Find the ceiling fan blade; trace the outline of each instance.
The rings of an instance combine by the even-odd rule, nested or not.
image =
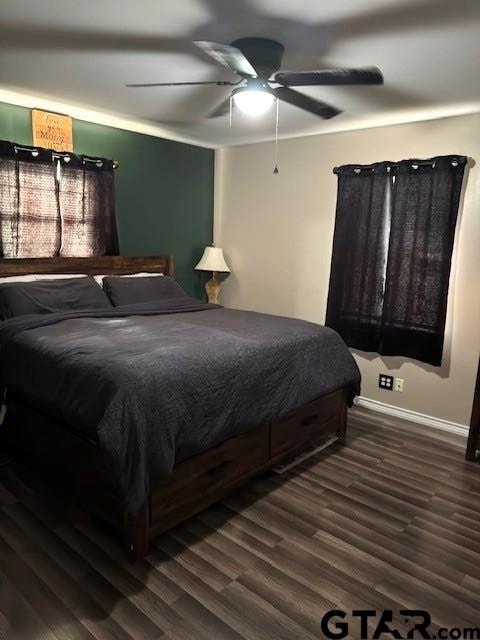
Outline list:
[[[239,82],[217,81],[201,81],[197,82],[194,81],[190,82],[174,82],[152,83],[144,83],[128,84],[124,86],[131,88],[153,87],[172,86],[203,86],[207,85],[226,86],[235,86]]]
[[[331,118],[341,113],[341,110],[321,101],[315,99],[286,87],[278,87],[269,89],[277,98],[311,113],[319,116],[325,119]]]
[[[257,77],[256,71],[242,52],[235,47],[221,43],[217,43],[208,41],[196,41],[193,43],[215,60],[235,73],[243,77]]]
[[[230,110],[230,96],[229,96],[208,113],[206,117],[210,119],[211,118],[215,118],[223,116],[228,114]]]
[[[274,82],[287,86],[304,86],[327,85],[382,85],[384,80],[382,72],[376,67],[367,67],[355,69],[337,68],[314,71],[286,72],[279,72],[274,77]]]

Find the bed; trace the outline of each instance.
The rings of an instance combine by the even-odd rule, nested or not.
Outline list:
[[[145,556],[154,537],[216,501],[251,478],[319,442],[344,440],[348,407],[359,388],[360,374],[346,346],[335,332],[312,323],[220,307],[181,296],[145,304],[126,304],[112,309],[24,316],[0,322],[0,382],[6,390],[6,416],[1,430],[3,441],[17,454],[63,487],[92,513],[110,522],[121,533],[126,555],[133,560]],[[115,257],[0,260],[0,276],[50,274],[124,275],[139,271],[173,276],[172,257]]]

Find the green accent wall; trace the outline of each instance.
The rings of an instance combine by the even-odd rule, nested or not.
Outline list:
[[[194,271],[194,266],[201,256],[205,245],[211,244],[213,233],[214,150],[208,149],[78,120],[73,120],[74,153],[118,159],[120,165],[115,173],[116,195],[116,211],[121,255],[155,255],[170,254],[174,256],[176,278],[189,293],[200,297],[201,291],[198,276]],[[0,138],[21,144],[32,145],[31,109],[0,103]]]

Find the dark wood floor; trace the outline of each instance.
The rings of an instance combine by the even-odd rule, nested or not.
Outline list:
[[[356,409],[350,413],[348,445],[327,450],[283,477],[269,474],[158,539],[151,556],[133,566],[125,562],[115,542],[79,509],[64,503],[18,465],[0,472],[0,640],[131,639],[198,640],[239,640],[320,639],[320,619],[327,610],[422,608],[430,612],[436,626],[471,626],[480,624],[480,464],[464,462],[465,440]],[[352,631],[349,638],[359,638],[359,632]],[[396,623],[405,632],[403,618]]]

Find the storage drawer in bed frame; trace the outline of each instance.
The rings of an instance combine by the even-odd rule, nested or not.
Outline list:
[[[230,490],[244,482],[267,464],[269,459],[269,429],[267,424],[259,428],[228,440],[223,443],[185,461],[176,466],[171,479],[167,482],[159,485],[151,497],[150,526],[160,532],[170,528],[190,515],[203,509],[222,497]]]
[[[272,423],[270,439],[271,457],[289,455],[301,451],[316,440],[335,436],[338,429],[338,418],[341,412],[342,400],[341,394],[335,392],[326,395],[306,405],[282,419]]]
[[[178,464],[168,482],[161,483],[149,497],[141,512],[133,516],[127,514],[122,502],[115,492],[103,459],[96,446],[42,415],[18,398],[10,398],[6,424],[2,431],[7,445],[45,475],[51,478],[89,511],[107,520],[122,532],[126,553],[131,560],[148,554],[150,539],[207,507],[255,475],[265,471],[320,439],[334,436],[343,441],[346,429],[348,389],[342,388],[305,405],[282,419],[260,426]]]

